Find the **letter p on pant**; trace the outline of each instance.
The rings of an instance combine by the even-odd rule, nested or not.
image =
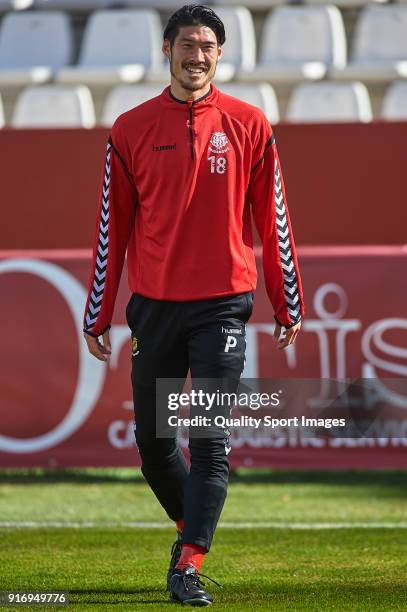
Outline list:
[[[229,335],[227,338],[225,347],[224,352],[229,352],[230,349],[235,347],[237,344],[237,338]]]

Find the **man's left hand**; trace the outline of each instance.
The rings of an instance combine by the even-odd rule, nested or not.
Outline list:
[[[283,349],[290,345],[294,343],[299,332],[301,328],[301,320],[297,324],[285,330],[285,335],[281,336],[282,327],[277,323],[275,329],[273,336],[277,343],[277,349]]]

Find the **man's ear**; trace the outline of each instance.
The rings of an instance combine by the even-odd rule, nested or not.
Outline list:
[[[171,54],[171,46],[169,41],[168,40],[164,40],[162,47],[162,50],[165,56],[170,60]]]
[[[222,55],[222,47],[218,47],[218,60],[221,59]]]

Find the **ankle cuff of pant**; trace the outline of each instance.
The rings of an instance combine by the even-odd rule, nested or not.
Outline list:
[[[200,538],[186,538],[183,534],[183,542],[182,540],[183,545],[188,545],[192,546],[193,545],[200,546],[206,549],[207,552],[209,552],[210,544],[207,540]]]

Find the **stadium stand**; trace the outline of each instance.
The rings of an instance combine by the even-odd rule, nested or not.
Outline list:
[[[341,14],[337,8],[333,6],[319,7],[278,7],[267,16],[261,43],[259,64],[251,71],[241,70],[238,75],[239,80],[252,82],[262,80],[275,82],[299,82],[303,80],[317,80],[324,77],[328,69],[332,66],[342,67],[345,63],[346,53],[346,43],[344,27]]]
[[[3,19],[0,32],[0,87],[8,87],[23,86],[33,83],[39,84],[49,81],[60,67],[69,63],[73,53],[73,42],[69,17],[64,12],[51,11],[43,12],[29,11],[9,13]]]
[[[383,119],[397,121],[407,121],[407,81],[399,81],[392,84],[387,90],[384,97],[383,102],[381,115]]]
[[[81,49],[78,65],[64,67],[57,73],[57,80],[62,83],[79,83],[97,86],[106,86],[122,83],[132,83],[140,81],[148,70],[158,68],[163,65],[163,58],[161,50],[161,24],[158,13],[152,10],[137,9],[131,10],[104,10],[93,12],[87,24]]]
[[[51,127],[58,128],[67,127],[90,128],[95,127],[95,115],[91,93],[86,86],[80,86],[70,87],[54,85],[30,87],[24,90],[18,98],[14,112],[12,122],[13,127],[22,128],[36,128]]]
[[[391,4],[384,0],[337,0],[334,7],[323,0],[303,0],[304,4],[292,5],[289,0],[247,0],[241,4],[233,0],[216,0],[207,3],[214,6],[226,26],[227,39],[214,81],[218,87],[263,109],[272,124],[286,118],[296,122],[311,98],[319,101],[310,120],[317,121],[317,108],[321,113],[321,122],[329,120],[329,109],[324,109],[323,99],[345,100],[339,114],[332,108],[332,120],[348,120],[368,121],[371,114],[378,117],[404,119],[402,85],[386,90],[390,82],[407,77],[407,0],[395,0]],[[97,121],[109,126],[119,109],[125,109],[143,100],[146,92],[159,92],[170,80],[168,63],[162,54],[162,28],[169,14],[181,4],[170,0],[0,0],[0,13],[4,13],[0,27],[0,90],[3,102],[2,125],[12,123],[17,97],[25,87],[55,82],[67,85],[85,85],[90,87]],[[315,90],[303,87],[294,91],[295,86],[314,82],[326,85]],[[352,50],[351,61],[346,65],[346,46]],[[332,81],[345,86],[334,90]],[[125,86],[143,84],[138,90]],[[256,46],[260,50],[256,64]]]
[[[101,124],[107,127],[111,126],[119,115],[144,102],[160,94],[163,88],[159,85],[147,84],[139,84],[141,85],[118,86],[113,89],[108,95],[102,111]]]
[[[407,77],[407,6],[391,5],[366,7],[362,12],[358,20],[354,39],[352,60],[346,67],[333,66],[330,72],[331,76],[336,79],[353,79],[371,82],[390,81],[402,77]]]
[[[252,105],[261,108],[270,122],[270,123],[274,124],[279,122],[279,111],[277,97],[275,92],[271,85],[267,83],[253,84],[228,83],[220,85],[219,89],[225,93],[243,100]]]
[[[342,83],[323,82],[315,84],[302,84],[296,87],[289,102],[287,112],[287,121],[305,123],[312,122],[342,122],[346,121],[363,122],[369,122],[372,118],[372,113],[368,90],[362,83]]]
[[[116,4],[115,0],[33,0],[35,8],[42,9],[49,9],[49,8],[69,11],[73,12],[78,11],[90,12],[89,11],[111,7]]]

